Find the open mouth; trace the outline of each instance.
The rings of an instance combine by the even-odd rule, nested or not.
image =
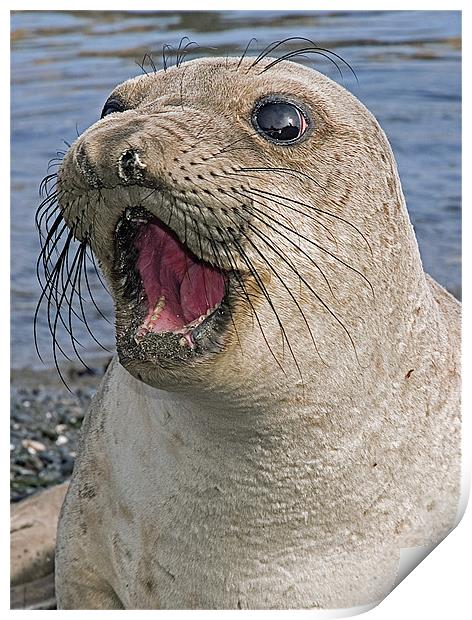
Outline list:
[[[180,347],[194,350],[204,334],[208,335],[207,324],[211,324],[216,314],[223,314],[229,279],[229,272],[224,271],[199,258],[179,240],[174,232],[146,210],[137,207],[132,209],[127,209],[117,228],[118,248],[118,261],[121,265],[122,281],[129,283],[134,278],[136,287],[124,287],[125,297],[135,299],[137,306],[138,323],[134,322],[132,338],[138,346],[157,336],[177,341]]]

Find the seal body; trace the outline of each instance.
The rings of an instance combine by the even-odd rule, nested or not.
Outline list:
[[[424,273],[390,147],[375,119],[351,94],[321,74],[291,62],[247,59],[201,59],[126,82],[113,92],[106,115],[79,138],[66,155],[59,176],[59,200],[64,218],[79,239],[86,238],[102,266],[115,300],[118,359],[114,359],[84,421],[75,470],[60,518],[56,560],[56,591],[60,608],[307,608],[350,607],[380,600],[394,585],[401,548],[430,544],[443,538],[454,524],[459,494],[459,303]]]

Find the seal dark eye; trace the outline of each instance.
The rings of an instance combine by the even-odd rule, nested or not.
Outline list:
[[[122,112],[125,108],[123,104],[119,99],[115,98],[109,98],[105,104],[102,110],[100,119],[108,115],[115,112]]]
[[[272,99],[259,103],[254,110],[252,121],[257,131],[270,141],[281,144],[289,144],[298,141],[304,134],[308,128],[308,122],[303,112],[294,104],[288,101]]]

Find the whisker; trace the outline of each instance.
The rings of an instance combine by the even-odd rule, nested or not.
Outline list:
[[[259,54],[251,65],[250,64],[249,70],[256,66],[259,62],[269,54],[276,49],[282,44],[290,40],[292,38],[286,38],[288,39],[274,41],[265,47]]]
[[[91,370],[82,358],[77,348],[76,343],[83,348],[85,348],[73,335],[72,317],[73,313],[80,319],[79,315],[73,310],[73,301],[75,293],[76,293],[77,279],[80,273],[79,269],[81,253],[81,245],[79,245],[75,254],[70,270],[68,270],[68,280],[63,288],[64,294],[64,298],[68,312],[68,331],[74,352],[81,363],[89,370]],[[58,313],[60,314],[62,303],[60,303],[58,307]],[[70,288],[70,293],[67,297],[67,289]]]
[[[341,264],[361,277],[369,287],[373,297],[375,298],[374,289],[369,279],[360,271],[337,256],[332,252],[328,250],[303,234],[288,227],[281,222],[272,218],[259,209],[253,207],[254,211],[267,218],[269,217],[270,220],[308,243],[319,250],[328,255]],[[263,220],[264,224],[273,229],[276,233],[280,234],[280,231],[272,227],[266,220]],[[236,190],[236,193],[246,198],[248,197]]]
[[[242,203],[241,207],[250,214],[251,214],[279,235],[285,239],[311,262],[311,263],[319,272],[327,285],[332,296],[335,297],[334,293],[327,277],[319,265],[315,262],[313,258],[291,239],[269,224],[268,225],[267,220],[253,215],[252,210],[247,209]],[[254,211],[266,216],[271,222],[278,224],[300,238],[300,234],[295,230],[282,224],[277,220],[271,216],[265,214],[261,211],[254,207],[253,206]],[[253,199],[253,202],[266,206],[265,204]],[[242,192],[235,192],[246,198]]]
[[[300,214],[315,222],[319,226],[324,229],[338,250],[338,243],[331,230],[322,222],[311,214],[296,208],[291,205],[288,205],[272,198],[271,201],[283,207]],[[250,188],[245,190],[252,193],[262,198],[266,198],[262,193],[261,195],[261,190],[255,190],[254,188]],[[264,206],[268,206],[269,209],[280,215],[278,211],[270,207],[264,203]],[[214,175],[223,178],[225,178],[225,175]],[[226,173],[229,174],[238,174],[236,173]],[[257,176],[253,177],[254,178],[258,178]]]
[[[289,58],[299,55],[303,55],[309,53],[317,54],[325,57],[334,64],[342,77],[342,73],[338,64],[331,57],[336,58],[346,66],[353,75],[358,83],[358,78],[356,73],[350,64],[338,54],[328,49],[320,47],[311,39],[304,37],[288,37],[280,41],[276,41],[268,46],[255,60],[250,67],[251,70],[266,57],[284,44],[295,42],[308,43],[311,47],[304,47],[286,52],[283,56],[276,59],[267,65],[261,72],[262,73],[268,70],[280,62]]]
[[[78,297],[84,324],[89,334],[98,346],[109,353],[112,352],[102,344],[95,336],[89,327],[88,323],[84,309],[83,303],[83,299],[81,291],[82,271],[85,265],[87,248],[87,243],[81,244],[82,256],[80,264],[80,272],[78,282]]]
[[[286,290],[298,309],[307,328],[316,351],[322,362],[326,364],[320,353],[310,326],[308,321],[298,301],[291,290],[271,263],[247,234],[242,233],[247,241],[254,249],[259,256],[267,265]],[[273,244],[270,244],[265,237],[265,236],[255,229],[251,227],[258,237],[271,249]],[[285,262],[289,265],[293,272],[299,277],[299,274],[295,267],[284,257]]]
[[[143,57],[141,63],[137,61],[135,61],[135,63],[141,70],[145,75],[149,75],[144,66],[146,60],[147,54],[147,52]]]
[[[344,223],[354,230],[355,232],[359,234],[367,246],[372,256],[373,255],[371,245],[366,237],[359,228],[344,218],[340,216],[319,208],[285,196],[271,192],[269,192],[262,190],[247,189],[247,193],[258,193],[270,198],[273,197],[301,206],[331,218],[335,219]]]
[[[51,316],[52,308],[52,301],[54,298],[54,293],[57,289],[57,283],[59,279],[68,248],[73,235],[72,231],[69,231],[67,238],[56,262],[47,279],[37,304],[36,310],[34,316],[34,326],[35,342],[37,342],[37,321],[40,308],[44,300],[47,299],[47,311],[46,315],[50,332],[53,338],[53,350],[55,349],[56,345],[62,354],[70,361],[70,359],[60,346],[55,340],[55,334],[52,328]],[[39,349],[36,350],[42,362],[43,362]]]
[[[226,228],[227,233],[230,235],[233,243],[237,246],[239,255],[246,265],[253,278],[256,282],[259,289],[267,300],[270,306],[273,311],[281,329],[282,337],[282,356],[284,353],[284,335],[293,357],[293,352],[286,336],[285,331],[282,325],[265,286],[249,258],[235,236],[230,229]],[[266,345],[281,371],[286,375],[284,368],[274,353],[268,341],[256,310],[252,302],[242,279],[237,268],[234,268],[234,274],[240,285],[251,308],[253,316],[255,317]],[[214,216],[221,225],[221,221],[214,211]],[[226,252],[226,246],[223,242],[222,246]],[[294,358],[295,363],[298,367],[296,358]],[[231,217],[228,218],[236,224]],[[217,201],[222,202],[219,198]]]
[[[312,215],[298,209],[290,205],[285,204],[279,200],[272,199],[271,201],[280,206],[291,211],[298,213],[302,215],[308,219],[314,222],[325,231],[330,239],[334,244],[337,250],[339,249],[338,242],[336,238],[330,229],[318,219]],[[259,202],[259,204],[263,205],[271,211],[276,214],[281,215],[275,208],[270,206],[265,203]],[[254,190],[250,190],[264,200],[265,196],[258,193]]]
[[[97,304],[93,295],[90,284],[87,270],[87,266],[85,262],[84,267],[84,275],[88,294],[92,303],[99,314],[108,324],[112,324],[111,323],[108,318],[104,315],[102,311]],[[98,276],[100,278],[97,267],[95,261],[93,253],[90,254],[92,259],[93,265],[95,269],[95,272]]]
[[[169,57],[172,53],[173,49],[170,45],[166,44],[165,43],[162,47],[162,56],[163,66],[164,72],[166,72],[168,68],[168,59]],[[168,51],[170,55],[166,57],[166,51]]]
[[[282,62],[290,59],[297,56],[303,56],[308,53],[319,55],[329,60],[333,63],[342,79],[344,78],[343,74],[337,62],[334,60],[320,48],[306,48],[285,53],[282,57],[276,59],[270,63],[260,71],[260,74],[264,73],[273,67]]]
[[[212,254],[216,265],[220,270],[225,271],[224,267],[221,263],[217,252],[215,249],[215,244],[213,239],[209,236],[207,239],[209,243],[212,250]],[[233,309],[234,308],[230,307],[230,318],[233,325],[234,329],[238,342],[242,355],[243,351],[241,344],[238,331],[237,330],[233,315]],[[203,255],[201,240],[200,227],[197,220],[194,220],[198,230],[198,237],[201,255]],[[228,255],[225,244],[222,244],[226,255],[228,259],[233,270],[234,271],[231,251],[229,257]],[[201,217],[205,226],[207,224],[205,216],[203,210],[200,205],[196,205],[199,210]],[[209,305],[208,300],[205,283],[205,279],[204,277],[205,294],[208,306]]]
[[[242,172],[266,172],[281,173],[286,174],[290,176],[300,177],[308,180],[312,182],[319,188],[326,192],[326,188],[321,185],[315,178],[307,174],[300,171],[288,168],[274,167],[251,167],[247,168],[240,168],[239,171]],[[229,174],[235,174],[234,172]]]
[[[90,298],[95,305],[88,278],[86,265],[88,245],[87,234],[75,247],[78,230],[83,231],[84,209],[79,218],[72,223],[66,221],[64,214],[74,207],[76,199],[68,197],[67,204],[63,209],[59,202],[66,195],[57,189],[57,173],[46,175],[40,185],[40,193],[44,197],[35,214],[35,222],[39,232],[40,250],[36,264],[36,273],[41,292],[35,310],[33,320],[33,333],[34,345],[39,358],[45,363],[40,350],[38,329],[40,312],[44,307],[48,327],[52,341],[52,352],[54,363],[62,382],[71,391],[59,367],[59,353],[67,360],[72,361],[59,341],[59,333],[62,329],[68,334],[74,354],[84,367],[89,368],[79,349],[85,348],[74,333],[76,319],[83,324],[91,338],[102,348],[106,350],[93,333],[87,321],[82,290],[82,278],[85,279]],[[103,315],[97,306],[98,311]]]
[[[349,331],[345,325],[321,297],[298,271],[297,274],[298,276],[308,289],[335,320],[342,328],[348,337],[350,341],[354,351],[356,358],[359,364],[359,360],[357,354],[357,350],[353,339]],[[272,246],[272,251],[274,251],[284,262],[290,266],[283,254],[276,249],[276,248]],[[259,231],[250,224],[248,224],[249,227],[255,234]]]
[[[176,60],[176,67],[180,67],[186,56],[189,52],[191,46],[195,46],[197,48],[201,47],[194,41],[191,41],[188,36],[184,36],[179,43],[179,46],[177,51]],[[184,47],[181,46],[186,39],[188,41]]]
[[[87,246],[88,251],[89,249],[88,257],[91,262],[98,280],[101,285],[108,294],[111,295],[111,293],[106,283],[102,278],[100,274],[100,268],[97,266],[94,254],[92,250]]]
[[[282,334],[282,357],[283,355],[283,347],[284,339],[288,341],[285,330],[266,288],[259,275],[246,253],[239,243],[236,237],[229,231],[228,232],[238,250],[239,255],[246,265],[253,278],[254,278],[259,288],[269,304],[275,316]],[[264,340],[273,358],[284,375],[286,375],[285,369],[273,351],[268,341],[258,316],[256,312],[256,320],[260,328]],[[290,343],[287,343],[294,359],[295,363],[298,369],[298,364],[292,350]]]
[[[253,42],[257,43],[257,39],[253,37],[253,38],[250,39],[243,53],[240,58],[236,68],[236,71],[238,71],[248,51],[250,46],[252,43]]]

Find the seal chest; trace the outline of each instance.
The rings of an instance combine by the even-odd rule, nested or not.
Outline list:
[[[351,94],[321,74],[297,64],[261,56],[256,59],[201,59],[129,80],[112,91],[100,118],[67,152],[58,176],[59,217],[95,254],[107,279],[115,304],[117,352],[84,423],[81,449],[60,521],[57,558],[57,594],[61,608],[285,608],[350,607],[380,599],[393,587],[401,547],[429,544],[445,534],[454,520],[459,489],[458,379],[459,305],[423,272],[390,147],[375,119]]]

